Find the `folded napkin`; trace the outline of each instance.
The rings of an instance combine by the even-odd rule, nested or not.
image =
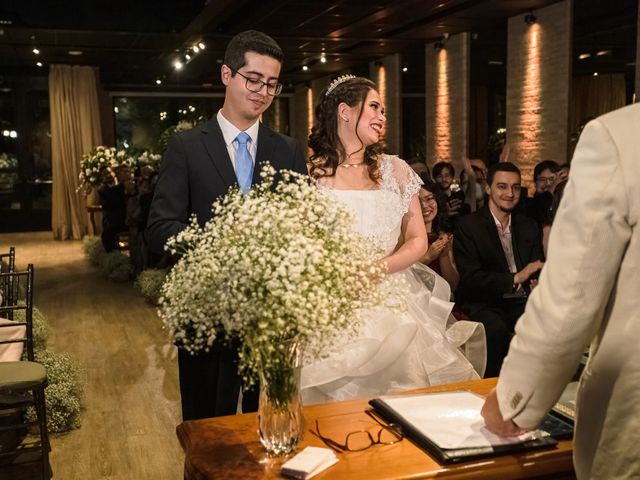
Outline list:
[[[282,465],[280,472],[283,476],[300,480],[304,480],[309,479],[327,469],[339,461],[335,454],[331,449],[309,446]]]

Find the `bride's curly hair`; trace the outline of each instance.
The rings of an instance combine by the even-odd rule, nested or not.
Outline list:
[[[309,146],[313,152],[309,159],[309,170],[312,178],[334,176],[341,159],[348,155],[338,136],[338,126],[337,122],[338,110],[338,105],[343,102],[352,107],[360,104],[356,125],[360,120],[364,107],[364,102],[370,90],[376,90],[376,84],[367,78],[355,77],[340,83],[328,94],[325,88],[320,95],[320,100],[315,109],[315,117],[314,124],[309,137]],[[377,160],[383,149],[383,145],[379,142],[365,147],[358,135],[361,145],[361,149],[350,154],[356,153],[364,149],[364,162],[367,167],[370,178],[378,183],[381,177]]]

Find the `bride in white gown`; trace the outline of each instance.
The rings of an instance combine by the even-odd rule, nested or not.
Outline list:
[[[447,282],[418,261],[427,249],[427,237],[418,198],[421,181],[409,166],[398,157],[381,154],[380,138],[385,124],[384,105],[372,81],[345,75],[334,81],[321,95],[309,144],[313,151],[310,161],[310,173],[323,191],[352,210],[356,220],[354,230],[384,247],[386,254],[381,260],[390,274],[404,277],[407,289],[403,297],[407,308],[401,311],[383,307],[367,312],[364,323],[356,338],[346,339],[344,347],[330,357],[304,366],[302,370],[302,393],[305,404],[377,396],[395,391],[480,378],[484,370],[485,356],[484,329],[480,323],[455,320],[450,314],[453,304],[449,301],[451,293]],[[356,284],[344,288],[358,288]]]

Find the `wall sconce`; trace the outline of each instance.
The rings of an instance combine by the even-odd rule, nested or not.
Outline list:
[[[437,51],[439,51],[443,49],[444,47],[445,46],[443,41],[439,40],[434,43],[434,49]]]
[[[534,14],[530,12],[524,16],[524,22],[529,25],[531,25],[537,22],[537,18]]]

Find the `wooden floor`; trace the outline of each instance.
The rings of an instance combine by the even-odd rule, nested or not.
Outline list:
[[[81,428],[52,438],[51,463],[55,479],[174,480],[183,478],[183,455],[175,434],[175,428],[180,420],[180,398],[177,378],[177,351],[168,340],[153,307],[145,303],[130,283],[118,284],[104,279],[86,261],[79,241],[54,241],[50,232],[0,234],[0,251],[15,245],[18,268],[32,262],[35,267],[34,304],[47,316],[52,327],[48,347],[74,356],[82,367],[86,385]]]

